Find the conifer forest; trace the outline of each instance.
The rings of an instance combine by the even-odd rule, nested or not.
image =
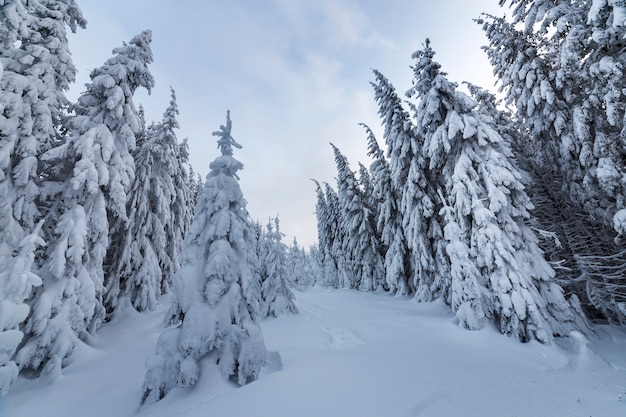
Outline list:
[[[203,362],[210,361],[220,378],[241,387],[281,369],[280,355],[267,347],[261,322],[301,314],[297,295],[317,286],[329,291],[355,290],[426,305],[442,303],[465,335],[489,327],[508,340],[545,346],[595,337],[600,325],[623,330],[626,320],[626,4],[610,0],[499,0],[506,17],[484,14],[474,18],[485,34],[484,51],[498,80],[494,92],[473,83],[452,81],[437,59],[437,44],[427,38],[407,60],[406,84],[395,86],[382,72],[372,69],[370,90],[380,119],[348,121],[362,126],[361,144],[370,160],[351,162],[329,138],[319,138],[336,165],[334,184],[314,179],[307,185],[316,196],[317,242],[308,248],[285,240],[279,216],[261,221],[250,212],[238,176],[253,176],[236,157],[246,152],[246,138],[237,136],[237,114],[224,109],[223,124],[202,134],[216,141],[215,153],[207,156],[208,175],[202,179],[189,164],[190,145],[177,137],[179,111],[174,87],[160,120],[148,120],[134,93],[154,88],[152,30],[146,30],[121,43],[100,66],[90,71],[90,80],[76,101],[67,98],[76,76],[67,34],[89,29],[77,0],[4,0],[0,8],[0,397],[9,396],[16,381],[44,379],[54,386],[82,345],[91,346],[111,322],[124,320],[129,311],[147,315],[167,301],[163,326],[154,349],[145,352],[145,377],[137,402],[145,408],[206,378]]]

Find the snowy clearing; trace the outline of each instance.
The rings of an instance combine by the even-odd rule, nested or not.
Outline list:
[[[256,415],[287,416],[433,416],[487,416],[617,417],[626,415],[626,331],[603,326],[588,348],[574,338],[558,341],[557,345],[545,346],[535,342],[522,344],[490,328],[472,332],[458,328],[449,308],[442,303],[418,304],[408,298],[353,291],[314,288],[296,294],[300,315],[263,320],[261,324],[268,350],[280,352],[284,368],[238,389],[236,384],[223,381],[214,365],[204,359],[201,380],[189,391],[174,390],[158,403],[140,409],[139,404],[145,372],[144,361],[153,352],[169,299],[165,296],[156,312],[139,314],[127,309],[122,317],[101,329],[91,347],[81,345],[60,379],[51,384],[41,380],[19,379],[8,395],[0,400],[0,416],[21,417],[44,416],[139,417],[197,417],[210,415],[239,417]]]

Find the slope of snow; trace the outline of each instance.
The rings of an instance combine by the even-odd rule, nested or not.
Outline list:
[[[138,417],[263,416],[399,416],[482,416],[618,417],[626,415],[626,332],[610,327],[599,328],[597,338],[588,343],[577,334],[550,347],[535,343],[521,344],[500,334],[492,328],[471,332],[458,328],[449,308],[441,303],[418,304],[409,299],[354,291],[313,288],[296,294],[300,315],[265,320],[261,324],[268,350],[280,352],[283,368],[241,388],[222,379],[214,365],[204,360],[200,382],[190,391],[174,390],[160,403],[140,408],[139,403],[145,370],[144,359],[154,351],[164,312],[169,303],[166,296],[157,312],[140,314],[127,311],[123,320],[117,320],[102,329],[90,347],[81,345],[60,379],[51,384],[20,378],[8,395],[0,400],[0,416],[21,417],[43,416]]]

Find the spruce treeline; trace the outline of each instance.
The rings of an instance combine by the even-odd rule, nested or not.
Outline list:
[[[588,331],[590,319],[622,324],[626,321],[626,251],[624,247],[626,163],[624,88],[623,68],[626,60],[620,40],[624,38],[626,9],[620,2],[549,1],[511,0],[512,19],[484,15],[479,20],[490,42],[484,49],[492,63],[504,100],[500,103],[487,91],[466,82],[465,94],[440,68],[429,40],[413,56],[413,83],[402,99],[385,76],[374,69],[373,88],[383,127],[383,146],[366,125],[368,155],[373,159],[368,173],[351,171],[345,157],[333,146],[337,172],[337,187],[316,184],[319,246],[315,252],[320,282],[326,286],[371,289],[381,288],[390,293],[414,296],[419,301],[444,300],[454,311],[461,327],[476,329],[492,321],[500,331],[524,341],[535,340],[546,342],[575,330]],[[377,252],[367,257],[371,265],[384,265],[372,285],[362,286],[369,276],[357,266],[363,263],[358,254],[368,250]],[[360,213],[366,213],[370,220],[363,224]]]

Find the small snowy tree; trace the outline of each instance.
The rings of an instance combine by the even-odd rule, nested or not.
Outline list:
[[[287,264],[287,249],[285,244],[281,242],[283,235],[280,231],[278,218],[274,218],[274,227],[271,221],[268,224],[262,243],[260,262],[262,283],[262,316],[268,316],[277,317],[285,312],[296,314],[295,297],[289,286]]]
[[[251,226],[244,199],[238,183],[237,171],[243,168],[242,164],[233,157],[233,147],[242,148],[231,136],[231,119],[227,112],[227,124],[212,134],[218,137],[218,146],[222,154],[209,165],[211,169],[195,211],[195,218],[185,242],[185,264],[173,277],[174,300],[169,313],[171,327],[162,333],[157,344],[156,354],[148,358],[146,378],[144,383],[142,403],[153,403],[161,399],[174,387],[188,387],[195,384],[200,376],[199,361],[210,354],[224,378],[233,378],[238,384],[243,385],[257,378],[263,368],[267,366],[268,356],[261,330],[255,319],[249,303],[258,294],[252,294],[250,285],[254,272],[249,261],[252,236]]]

